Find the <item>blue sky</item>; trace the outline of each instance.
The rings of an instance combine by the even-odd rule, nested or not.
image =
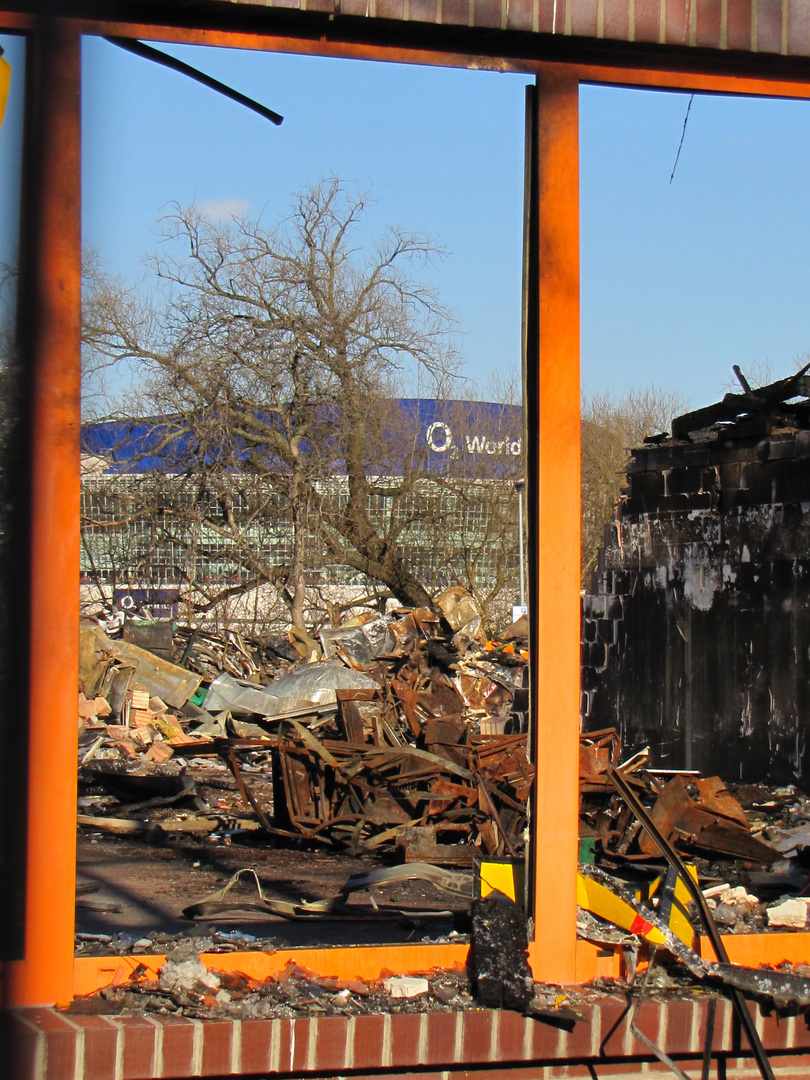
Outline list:
[[[269,221],[285,210],[295,189],[332,173],[372,190],[377,200],[368,220],[371,233],[392,222],[433,235],[449,252],[436,274],[444,299],[460,320],[468,376],[477,383],[518,363],[524,86],[528,77],[185,47],[161,46],[285,115],[281,129],[187,79],[90,38],[84,42],[84,233],[114,271],[138,281],[141,254],[155,245],[158,216],[172,200],[266,212]],[[649,383],[683,392],[694,404],[709,403],[725,390],[733,362],[754,371],[768,361],[775,377],[792,371],[797,355],[810,347],[810,198],[810,103],[696,97],[675,178],[669,183],[688,99],[682,95],[586,87],[581,91],[582,301],[582,376],[586,389],[619,393]],[[9,245],[17,121],[13,100],[0,135],[0,258]],[[7,58],[15,62],[14,42],[3,37]]]
[[[611,383],[618,389],[649,367],[654,383],[683,389],[695,404],[711,402],[731,377],[733,362],[750,371],[770,363],[774,379],[792,372],[797,357],[810,346],[810,102],[695,96],[674,181],[669,183],[688,101],[684,95],[586,87],[582,92],[581,151],[582,293],[582,366],[585,385]]]

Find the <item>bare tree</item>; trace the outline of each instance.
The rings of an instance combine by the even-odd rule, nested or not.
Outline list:
[[[152,482],[168,536],[172,522],[196,528],[209,544],[220,539],[253,579],[278,586],[295,624],[303,625],[305,571],[320,555],[370,576],[406,604],[430,604],[430,596],[404,559],[398,535],[373,508],[380,497],[396,500],[403,485],[418,480],[419,466],[399,453],[399,469],[380,479],[380,449],[388,400],[396,380],[419,369],[434,386],[454,374],[453,321],[430,285],[419,277],[440,252],[427,238],[392,228],[372,245],[362,246],[365,198],[331,178],[297,195],[291,215],[273,228],[246,217],[219,224],[206,219],[197,208],[176,208],[165,221],[164,243],[151,262],[155,291],[149,305],[126,295],[117,283],[96,282],[85,309],[85,338],[95,377],[110,364],[131,366],[140,390],[129,416],[157,415],[141,452],[161,462],[163,482]],[[273,511],[287,520],[292,550],[281,559],[255,542],[256,528]]]
[[[111,275],[105,267],[99,249],[84,245],[82,249],[82,371],[81,386],[83,419],[90,420],[103,418],[120,411],[122,393],[132,394],[131,378],[132,364],[110,349],[112,335],[118,328],[139,323],[145,314],[145,307],[137,292],[128,289],[122,278]]]
[[[619,399],[608,392],[583,396],[581,412],[582,418],[582,475],[581,488],[582,510],[581,574],[583,589],[588,587],[603,537],[604,526],[611,521],[623,486],[631,449],[641,445],[645,437],[669,430],[671,419],[683,411],[688,403],[682,395],[650,386],[640,390],[633,390]]]

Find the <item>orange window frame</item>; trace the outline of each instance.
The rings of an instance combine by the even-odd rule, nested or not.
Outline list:
[[[580,83],[804,99],[810,97],[810,81],[778,76],[792,67],[772,63],[769,75],[745,73],[744,61],[704,54],[679,68],[662,51],[660,67],[633,68],[633,51],[615,49],[613,63],[602,65],[475,57],[429,49],[402,49],[380,35],[378,45],[281,35],[38,17],[0,11],[0,30],[28,34],[25,171],[26,196],[22,220],[22,331],[28,366],[27,407],[30,412],[30,562],[28,806],[24,956],[3,968],[3,998],[5,1005],[63,1004],[127,973],[130,957],[74,961],[76,765],[75,692],[78,658],[80,347],[80,36],[109,35],[151,40],[431,65],[491,67],[535,74],[538,88],[533,137],[536,202],[528,279],[532,288],[527,357],[529,470],[534,480],[532,529],[535,541],[530,591],[533,737],[537,777],[531,831],[534,909],[530,961],[537,980],[571,984],[614,969],[576,936],[576,887],[579,707],[579,500],[571,496],[580,488],[579,273],[579,87]],[[270,974],[290,956],[315,972],[373,978],[393,961],[402,972],[463,965],[466,947],[414,945],[382,949],[358,946],[242,955],[228,959],[253,974]],[[772,947],[765,936],[745,941],[746,962],[768,961]],[[791,958],[810,960],[810,934],[791,937]]]

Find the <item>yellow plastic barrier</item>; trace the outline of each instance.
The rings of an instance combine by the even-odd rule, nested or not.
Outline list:
[[[577,887],[577,902],[579,906],[625,930],[642,936],[651,943],[657,945],[666,944],[663,935],[649,923],[628,904],[599,882],[578,874]],[[685,884],[679,878],[676,882],[668,923],[674,934],[691,949],[694,942],[694,930],[686,914],[686,910],[690,897]],[[637,901],[649,900],[663,882],[663,876],[659,876],[634,894]],[[688,864],[687,869],[696,882],[697,872],[695,865]]]
[[[627,903],[597,881],[577,874],[577,905],[616,926],[643,937],[652,944],[665,945],[666,941],[662,933],[650,924]]]

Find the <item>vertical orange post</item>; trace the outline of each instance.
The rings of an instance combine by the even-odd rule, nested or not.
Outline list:
[[[534,756],[537,772],[534,818],[534,937],[529,956],[536,979],[564,983],[576,980],[576,875],[578,832],[578,783],[580,664],[580,485],[579,272],[579,151],[577,78],[561,69],[544,69],[538,76],[534,142],[537,159],[536,210],[537,294],[536,356],[526,358],[538,368],[528,383],[537,398],[534,411],[539,426],[532,472],[536,485],[536,560],[531,615],[535,645],[534,728]]]
[[[9,965],[7,1002],[14,1005],[65,1003],[73,997],[73,947],[75,898],[78,627],[81,241],[80,204],[80,36],[63,20],[43,18],[28,38],[23,208],[21,235],[19,337],[25,377],[30,485],[29,559],[30,575],[28,794],[24,958]]]

